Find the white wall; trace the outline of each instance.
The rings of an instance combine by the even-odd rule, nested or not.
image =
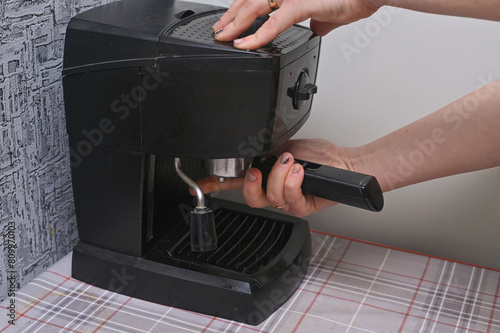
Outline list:
[[[474,90],[485,82],[500,78],[500,23],[427,14],[392,8],[382,8],[375,16],[338,29],[323,39],[318,78],[318,93],[315,98],[311,117],[296,137],[323,137],[339,145],[356,146],[369,142],[430,113]],[[485,266],[500,268],[500,167],[436,180],[387,193],[385,208],[381,213],[372,213],[341,205],[318,213],[308,218],[313,229],[385,244]]]
[[[323,137],[339,145],[356,146],[372,141],[430,113],[474,90],[486,82],[500,78],[500,23],[419,13],[395,8],[384,7],[372,17],[340,28],[323,38],[318,77],[318,93],[315,97],[311,117],[295,138]],[[500,167],[487,170],[444,178],[385,193],[385,208],[379,214],[339,205],[308,217],[311,228],[335,234],[384,244],[484,266],[500,269]],[[227,7],[231,0],[204,0],[207,2]],[[233,199],[235,193],[227,195]]]

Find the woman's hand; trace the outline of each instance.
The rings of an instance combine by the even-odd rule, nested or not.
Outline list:
[[[302,139],[300,140],[292,140],[280,148],[281,155],[269,174],[266,192],[262,188],[262,175],[259,169],[249,168],[244,178],[234,179],[227,179],[223,182],[218,182],[216,177],[210,177],[202,179],[198,183],[205,193],[210,192],[241,188],[246,202],[250,207],[259,208],[271,205],[277,208],[281,208],[285,213],[289,213],[299,217],[303,217],[336,204],[335,202],[302,193],[301,187],[304,176],[304,171],[301,165],[294,163],[294,157],[316,163],[354,171],[353,166],[349,158],[347,149],[333,144],[326,140],[320,139]]]
[[[311,30],[322,37],[335,28],[367,17],[374,13],[380,6],[376,0],[275,0],[279,7],[261,27],[256,33],[241,39],[235,39],[251,26],[257,17],[269,14],[272,10],[268,0],[235,0],[227,11],[213,27],[216,39],[220,41],[234,41],[234,46],[243,49],[255,49],[269,42],[294,24],[310,19]]]

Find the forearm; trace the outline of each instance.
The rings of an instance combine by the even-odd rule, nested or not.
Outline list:
[[[350,152],[353,163],[354,169],[359,172],[375,175],[379,181],[384,191],[390,190],[433,179],[450,175],[488,168],[500,165],[500,79],[485,86],[441,109],[413,123],[375,141],[359,148],[353,148]]]
[[[388,5],[413,10],[423,12],[445,15],[457,16],[475,18],[500,21],[500,0],[479,0],[475,1],[469,0],[366,0],[369,1],[377,6]]]

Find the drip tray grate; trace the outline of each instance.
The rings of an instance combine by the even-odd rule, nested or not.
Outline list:
[[[208,252],[191,252],[189,226],[183,221],[177,224],[148,254],[145,258],[157,261],[171,260],[196,264],[213,266],[245,274],[254,274],[270,263],[283,249],[293,230],[293,224],[262,217],[224,208],[215,208],[214,212],[216,228],[218,239],[218,246],[216,250]]]

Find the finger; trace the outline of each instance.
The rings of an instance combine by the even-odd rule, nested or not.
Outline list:
[[[312,31],[316,34],[320,36],[324,36],[326,35],[333,30],[341,26],[343,26],[343,24],[334,23],[326,22],[322,22],[311,20],[310,23],[310,27]]]
[[[298,217],[304,217],[312,214],[320,210],[336,205],[338,203],[307,194],[303,194],[301,187],[305,176],[303,167],[299,164],[294,164],[286,178],[284,195],[289,205],[283,208],[283,212],[292,214]]]
[[[287,175],[284,186],[284,191],[285,199],[288,204],[289,205],[282,210],[287,213],[289,212],[296,214],[301,212],[305,212],[308,207],[307,199],[303,194],[301,186],[304,178],[304,171],[303,167],[299,164],[294,164]],[[304,216],[306,215],[298,214]]]
[[[250,27],[257,17],[265,15],[271,13],[271,8],[270,8],[267,0],[246,0],[234,17],[232,21],[227,24],[223,28],[221,32],[220,28],[216,33],[215,38],[220,41],[231,41],[239,36]]]
[[[202,189],[203,193],[210,193],[229,190],[239,189],[243,187],[243,178],[227,178],[222,182],[218,180],[220,178],[211,176],[212,177],[206,177],[201,179],[197,181],[198,186]],[[190,188],[190,193],[195,196],[195,192]]]
[[[256,208],[260,208],[268,206],[270,204],[262,187],[262,176],[261,171],[255,168],[248,169],[244,179],[243,191],[242,192],[245,199],[246,204],[251,207]]]
[[[286,203],[284,192],[284,188],[285,180],[290,170],[293,165],[293,156],[288,153],[283,153],[270,171],[267,183],[266,190],[266,194],[267,198],[272,205],[277,206],[281,206]]]
[[[267,21],[252,35],[239,39],[234,40],[233,43],[236,48],[243,49],[256,49],[270,42],[275,38],[294,24],[298,22],[295,18],[295,15],[293,11],[293,7],[287,6],[285,2],[282,7],[273,13]]]
[[[213,31],[215,32],[221,29],[222,29],[228,24],[234,20],[234,18],[246,1],[247,0],[235,0],[226,11],[220,18],[212,27]]]

